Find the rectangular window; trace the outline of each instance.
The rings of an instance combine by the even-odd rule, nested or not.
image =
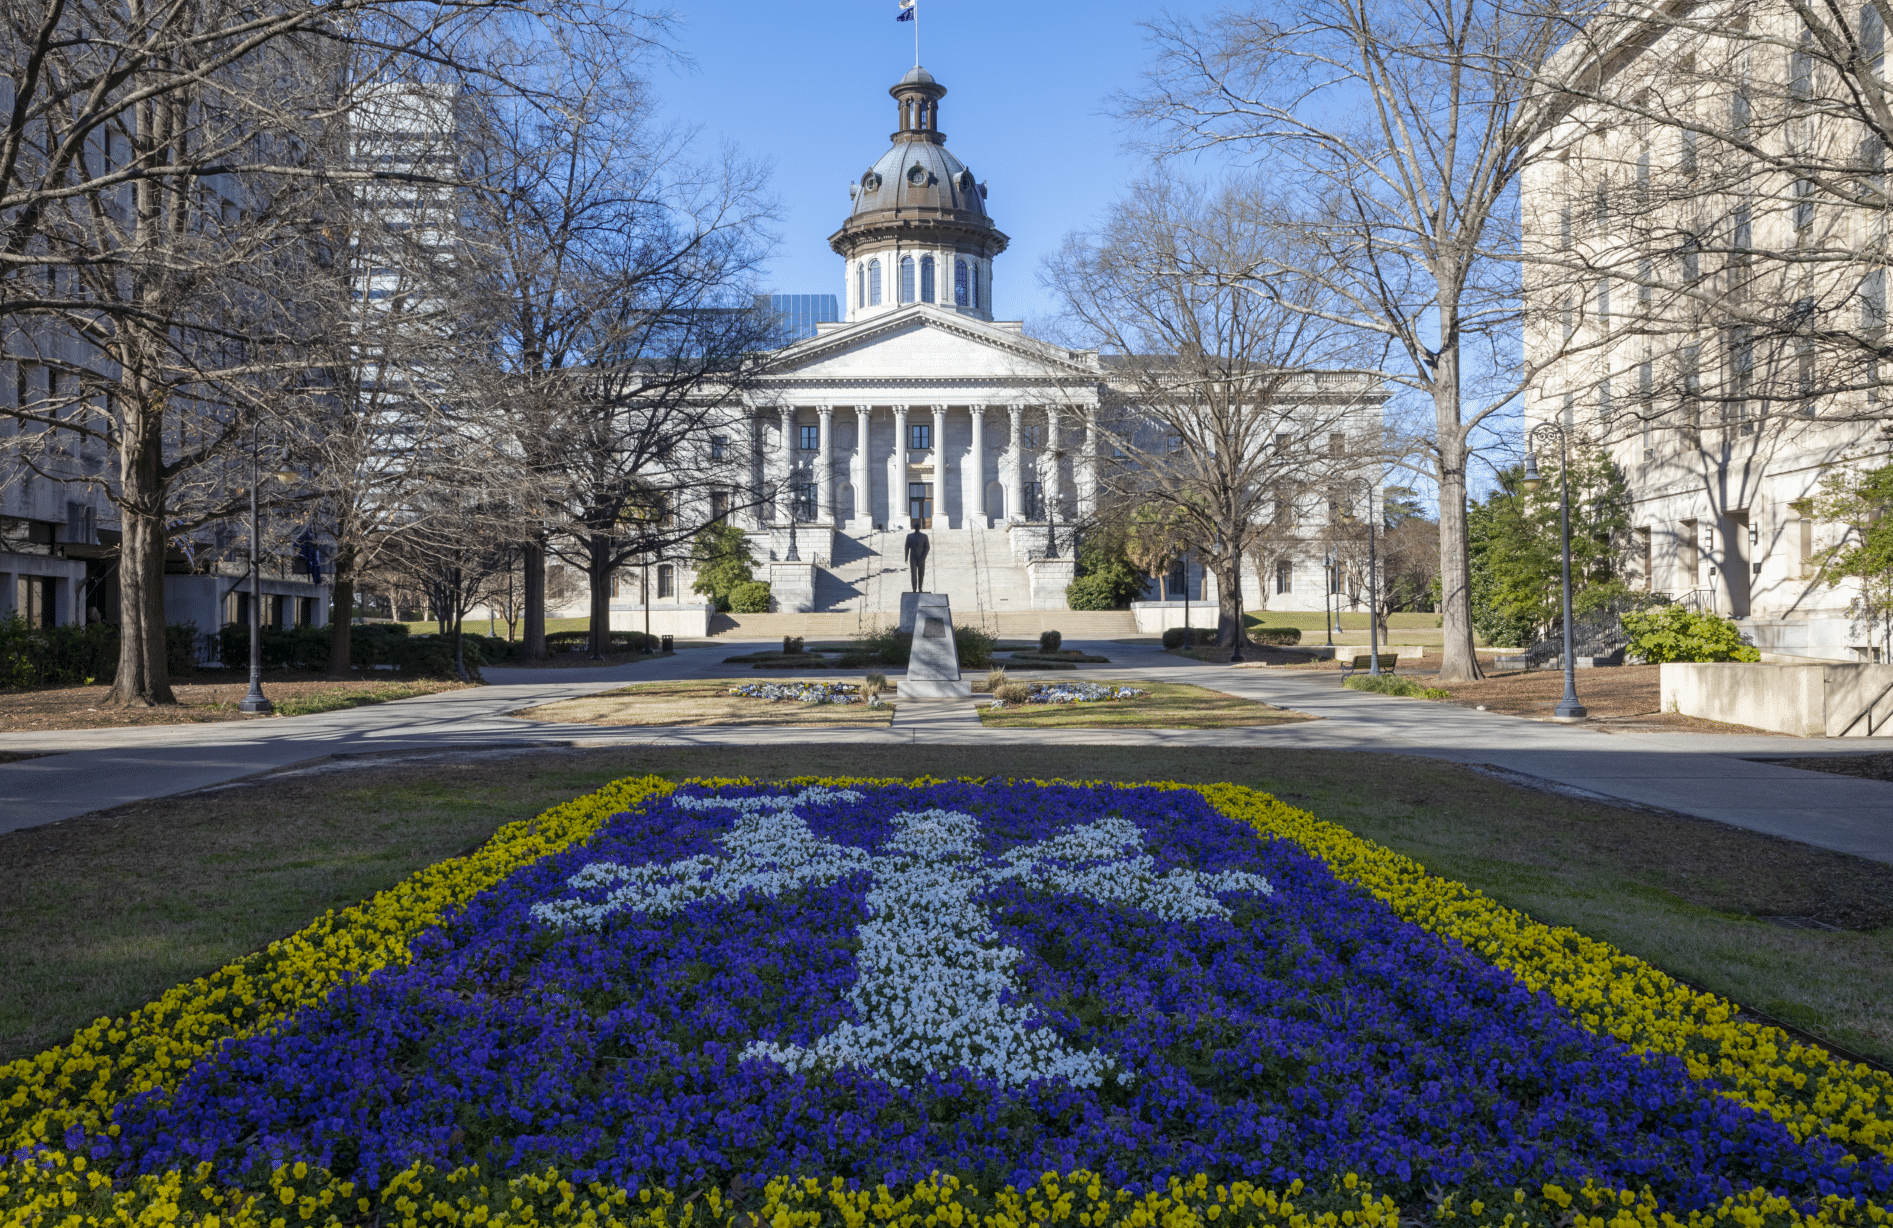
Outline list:
[[[1292,435],[1287,432],[1276,432],[1275,437],[1275,450],[1279,453],[1285,453],[1290,450]]]
[[[1601,332],[1608,334],[1611,322],[1610,280],[1608,276],[1600,276],[1596,286],[1596,308],[1598,327]]]
[[[1686,179],[1693,179],[1697,176],[1699,168],[1699,135],[1693,130],[1683,129],[1679,135],[1678,168],[1680,174]]]
[[[1700,281],[1701,273],[1701,244],[1699,239],[1694,233],[1685,233],[1682,237],[1681,264],[1682,277],[1685,284],[1693,285]]]
[[[1680,365],[1682,380],[1682,399],[1683,419],[1681,430],[1686,446],[1700,448],[1701,404],[1700,345],[1684,346],[1681,352]]]
[[[720,435],[713,435],[710,441],[710,460],[719,461],[725,459],[727,444],[727,437]]]
[[[1749,139],[1753,110],[1752,103],[1747,84],[1743,83],[1731,94],[1729,115],[1731,135],[1737,142],[1745,142]]]
[[[791,509],[793,518],[799,522],[810,522],[816,517],[816,489],[814,483],[805,480],[794,483],[791,490]]]
[[[1599,180],[1594,192],[1593,211],[1594,226],[1601,232],[1607,229],[1610,223],[1609,180]]]
[[[1573,245],[1572,238],[1572,226],[1571,211],[1568,206],[1560,209],[1560,251],[1570,251]]]
[[[931,424],[914,424],[909,426],[909,449],[914,450],[929,450],[932,446]]]
[[[1735,207],[1732,217],[1731,238],[1732,246],[1737,250],[1734,259],[1739,262],[1745,259],[1749,249],[1753,247],[1752,222],[1752,206],[1745,201]]]
[[[1029,521],[1039,521],[1045,519],[1043,488],[1039,482],[1025,482],[1022,486],[1021,498],[1025,519]]]
[[[1292,564],[1288,561],[1279,561],[1276,567],[1276,574],[1275,593],[1280,594],[1289,594],[1292,590]]]
[[[1870,336],[1877,339],[1884,330],[1887,313],[1885,270],[1873,270],[1863,278],[1860,289],[1861,307],[1861,324]]]
[[[1816,382],[1815,349],[1811,339],[1801,338],[1795,341],[1796,376],[1797,390],[1802,415],[1811,418],[1816,415]]]
[[[1652,445],[1651,424],[1654,417],[1653,394],[1653,363],[1647,359],[1639,365],[1637,373],[1637,413],[1643,427],[1643,460],[1647,462],[1654,460],[1654,450]]]
[[[1561,311],[1561,327],[1562,337],[1566,342],[1573,336],[1575,324],[1575,313],[1571,297],[1567,295],[1563,301]]]
[[[1637,273],[1638,280],[1637,295],[1638,310],[1646,312],[1653,306],[1653,262],[1649,257],[1639,259]]]
[[[1346,455],[1346,442],[1344,434],[1337,432],[1329,434],[1329,456],[1339,457]]]
[[[1804,103],[1811,99],[1813,94],[1813,73],[1812,32],[1803,30],[1800,45],[1791,51],[1789,67],[1789,90],[1791,98],[1798,103]]]
[[[915,281],[915,263],[912,257],[903,257],[900,266],[900,303],[910,303],[915,301],[916,286]]]
[[[1814,219],[1813,180],[1803,178],[1795,180],[1792,188],[1794,201],[1793,208],[1793,226],[1798,237],[1804,240],[1812,229]]]
[[[1640,586],[1643,591],[1651,591],[1653,583],[1652,535],[1649,527],[1635,529],[1637,555],[1639,559]]]
[[[1636,192],[1637,202],[1640,207],[1648,207],[1651,199],[1651,154],[1647,147],[1640,152],[1636,166]]]
[[[1731,399],[1724,412],[1724,420],[1737,423],[1737,433],[1742,435],[1751,434],[1753,427],[1750,417],[1749,398],[1752,392],[1755,365],[1754,344],[1746,328],[1730,329],[1728,344],[1728,355]]]
[[[721,521],[727,517],[729,510],[729,495],[727,491],[711,491],[710,498],[710,516],[713,521]]]
[[[657,596],[658,600],[675,599],[675,570],[673,564],[658,564],[657,570]]]
[[[1612,399],[1612,386],[1608,376],[1598,382],[1596,389],[1596,399],[1598,419],[1606,428],[1611,424],[1614,409]]]
[[[931,256],[924,256],[920,262],[921,290],[921,301],[931,303],[935,301],[936,280],[935,269],[935,259]]]
[[[798,425],[799,447],[801,451],[819,451],[820,445],[820,425]]]
[[[1575,403],[1576,397],[1575,393],[1566,393],[1563,398],[1562,417],[1564,428],[1568,434],[1575,433]]]

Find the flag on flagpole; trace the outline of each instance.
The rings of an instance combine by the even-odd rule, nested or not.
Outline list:
[[[899,12],[897,16],[897,21],[911,21],[916,19],[916,8],[917,0],[899,0]]]

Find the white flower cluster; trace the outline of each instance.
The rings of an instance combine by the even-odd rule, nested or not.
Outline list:
[[[1114,817],[1077,827],[1038,844],[1012,849],[1001,855],[1007,866],[990,872],[992,881],[1016,880],[1032,885],[1106,901],[1126,903],[1148,911],[1169,922],[1231,916],[1216,894],[1238,890],[1272,896],[1273,888],[1265,877],[1238,871],[1206,873],[1177,869],[1158,875],[1153,857],[1141,851],[1143,832],[1128,819]]]
[[[899,1086],[928,1071],[965,1067],[1008,1087],[1047,1077],[1097,1087],[1117,1064],[1096,1050],[1072,1050],[1051,1028],[1032,1025],[1033,1012],[1012,972],[1023,953],[999,941],[981,898],[995,883],[1011,881],[1136,906],[1172,922],[1230,915],[1215,893],[1233,891],[1273,894],[1267,879],[1249,873],[1173,871],[1159,875],[1136,824],[1121,817],[1103,819],[1003,854],[996,865],[984,859],[977,819],[967,813],[938,809],[895,815],[895,831],[878,854],[824,840],[793,811],[799,806],[862,799],[856,791],[810,787],[792,795],[731,798],[674,795],[673,804],[685,810],[732,810],[737,826],[720,841],[726,851],[648,867],[596,862],[567,879],[581,893],[612,889],[602,900],[568,899],[534,905],[534,916],[553,925],[594,927],[620,909],[667,915],[698,901],[733,898],[747,889],[770,895],[866,869],[874,875],[865,901],[871,918],[860,927],[856,982],[848,997],[856,1016],[805,1047],[755,1041],[744,1056],[771,1059],[796,1072],[855,1065]]]
[[[1021,704],[1010,705],[996,698],[990,707],[998,709],[1026,704],[1067,704],[1131,698],[1149,694],[1146,690],[1125,686],[1116,686],[1087,682],[1071,682],[1050,684],[1034,684]]]
[[[979,831],[971,815],[938,809],[899,815],[866,901],[873,918],[861,927],[857,982],[849,996],[860,1021],[843,1024],[805,1048],[757,1041],[744,1056],[769,1058],[796,1072],[853,1064],[899,1086],[923,1071],[965,1067],[1008,1087],[1043,1078],[1063,1078],[1078,1086],[1098,1086],[1115,1063],[1095,1050],[1073,1051],[1050,1028],[1030,1026],[1031,1011],[1016,1002],[1023,995],[1010,970],[1023,956],[1017,948],[1001,945],[977,896],[985,892],[988,878],[978,860]]]
[[[531,911],[538,920],[561,926],[595,928],[614,912],[632,910],[657,915],[672,913],[700,900],[733,898],[746,889],[772,896],[804,884],[829,882],[869,864],[869,854],[863,849],[833,844],[815,835],[792,809],[800,804],[860,800],[859,792],[812,787],[789,796],[705,798],[682,794],[672,796],[672,803],[684,810],[734,809],[739,816],[736,828],[719,841],[728,851],[727,856],[700,855],[667,864],[630,867],[614,862],[593,862],[568,879],[568,886],[581,891],[617,886],[599,901],[576,898],[535,904]]]
[[[814,704],[828,704],[845,705],[863,702],[857,684],[811,682],[791,683],[757,682],[729,688],[729,695],[773,701],[793,701]]]

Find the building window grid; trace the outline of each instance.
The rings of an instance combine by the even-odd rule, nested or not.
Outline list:
[[[1285,560],[1277,562],[1275,576],[1275,593],[1279,595],[1288,594],[1292,592],[1293,571],[1291,562]]]
[[[964,259],[955,260],[954,305],[963,306],[969,305],[968,267]]]
[[[920,258],[920,302],[935,303],[936,295],[936,262],[933,256],[927,255]]]
[[[882,270],[880,261],[876,258],[868,261],[868,285],[869,305],[881,305],[883,289],[882,284]]]
[[[901,259],[899,268],[900,280],[899,291],[901,304],[915,302],[915,261],[910,255]]]
[[[798,425],[798,438],[799,450],[810,452],[820,451],[820,426],[813,424]]]
[[[909,429],[909,449],[917,451],[925,451],[932,449],[932,426],[928,424],[910,424]]]

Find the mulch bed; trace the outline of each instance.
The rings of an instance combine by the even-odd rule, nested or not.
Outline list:
[[[1857,756],[1792,758],[1757,760],[1764,763],[1881,781],[1893,782],[1893,752]]]

